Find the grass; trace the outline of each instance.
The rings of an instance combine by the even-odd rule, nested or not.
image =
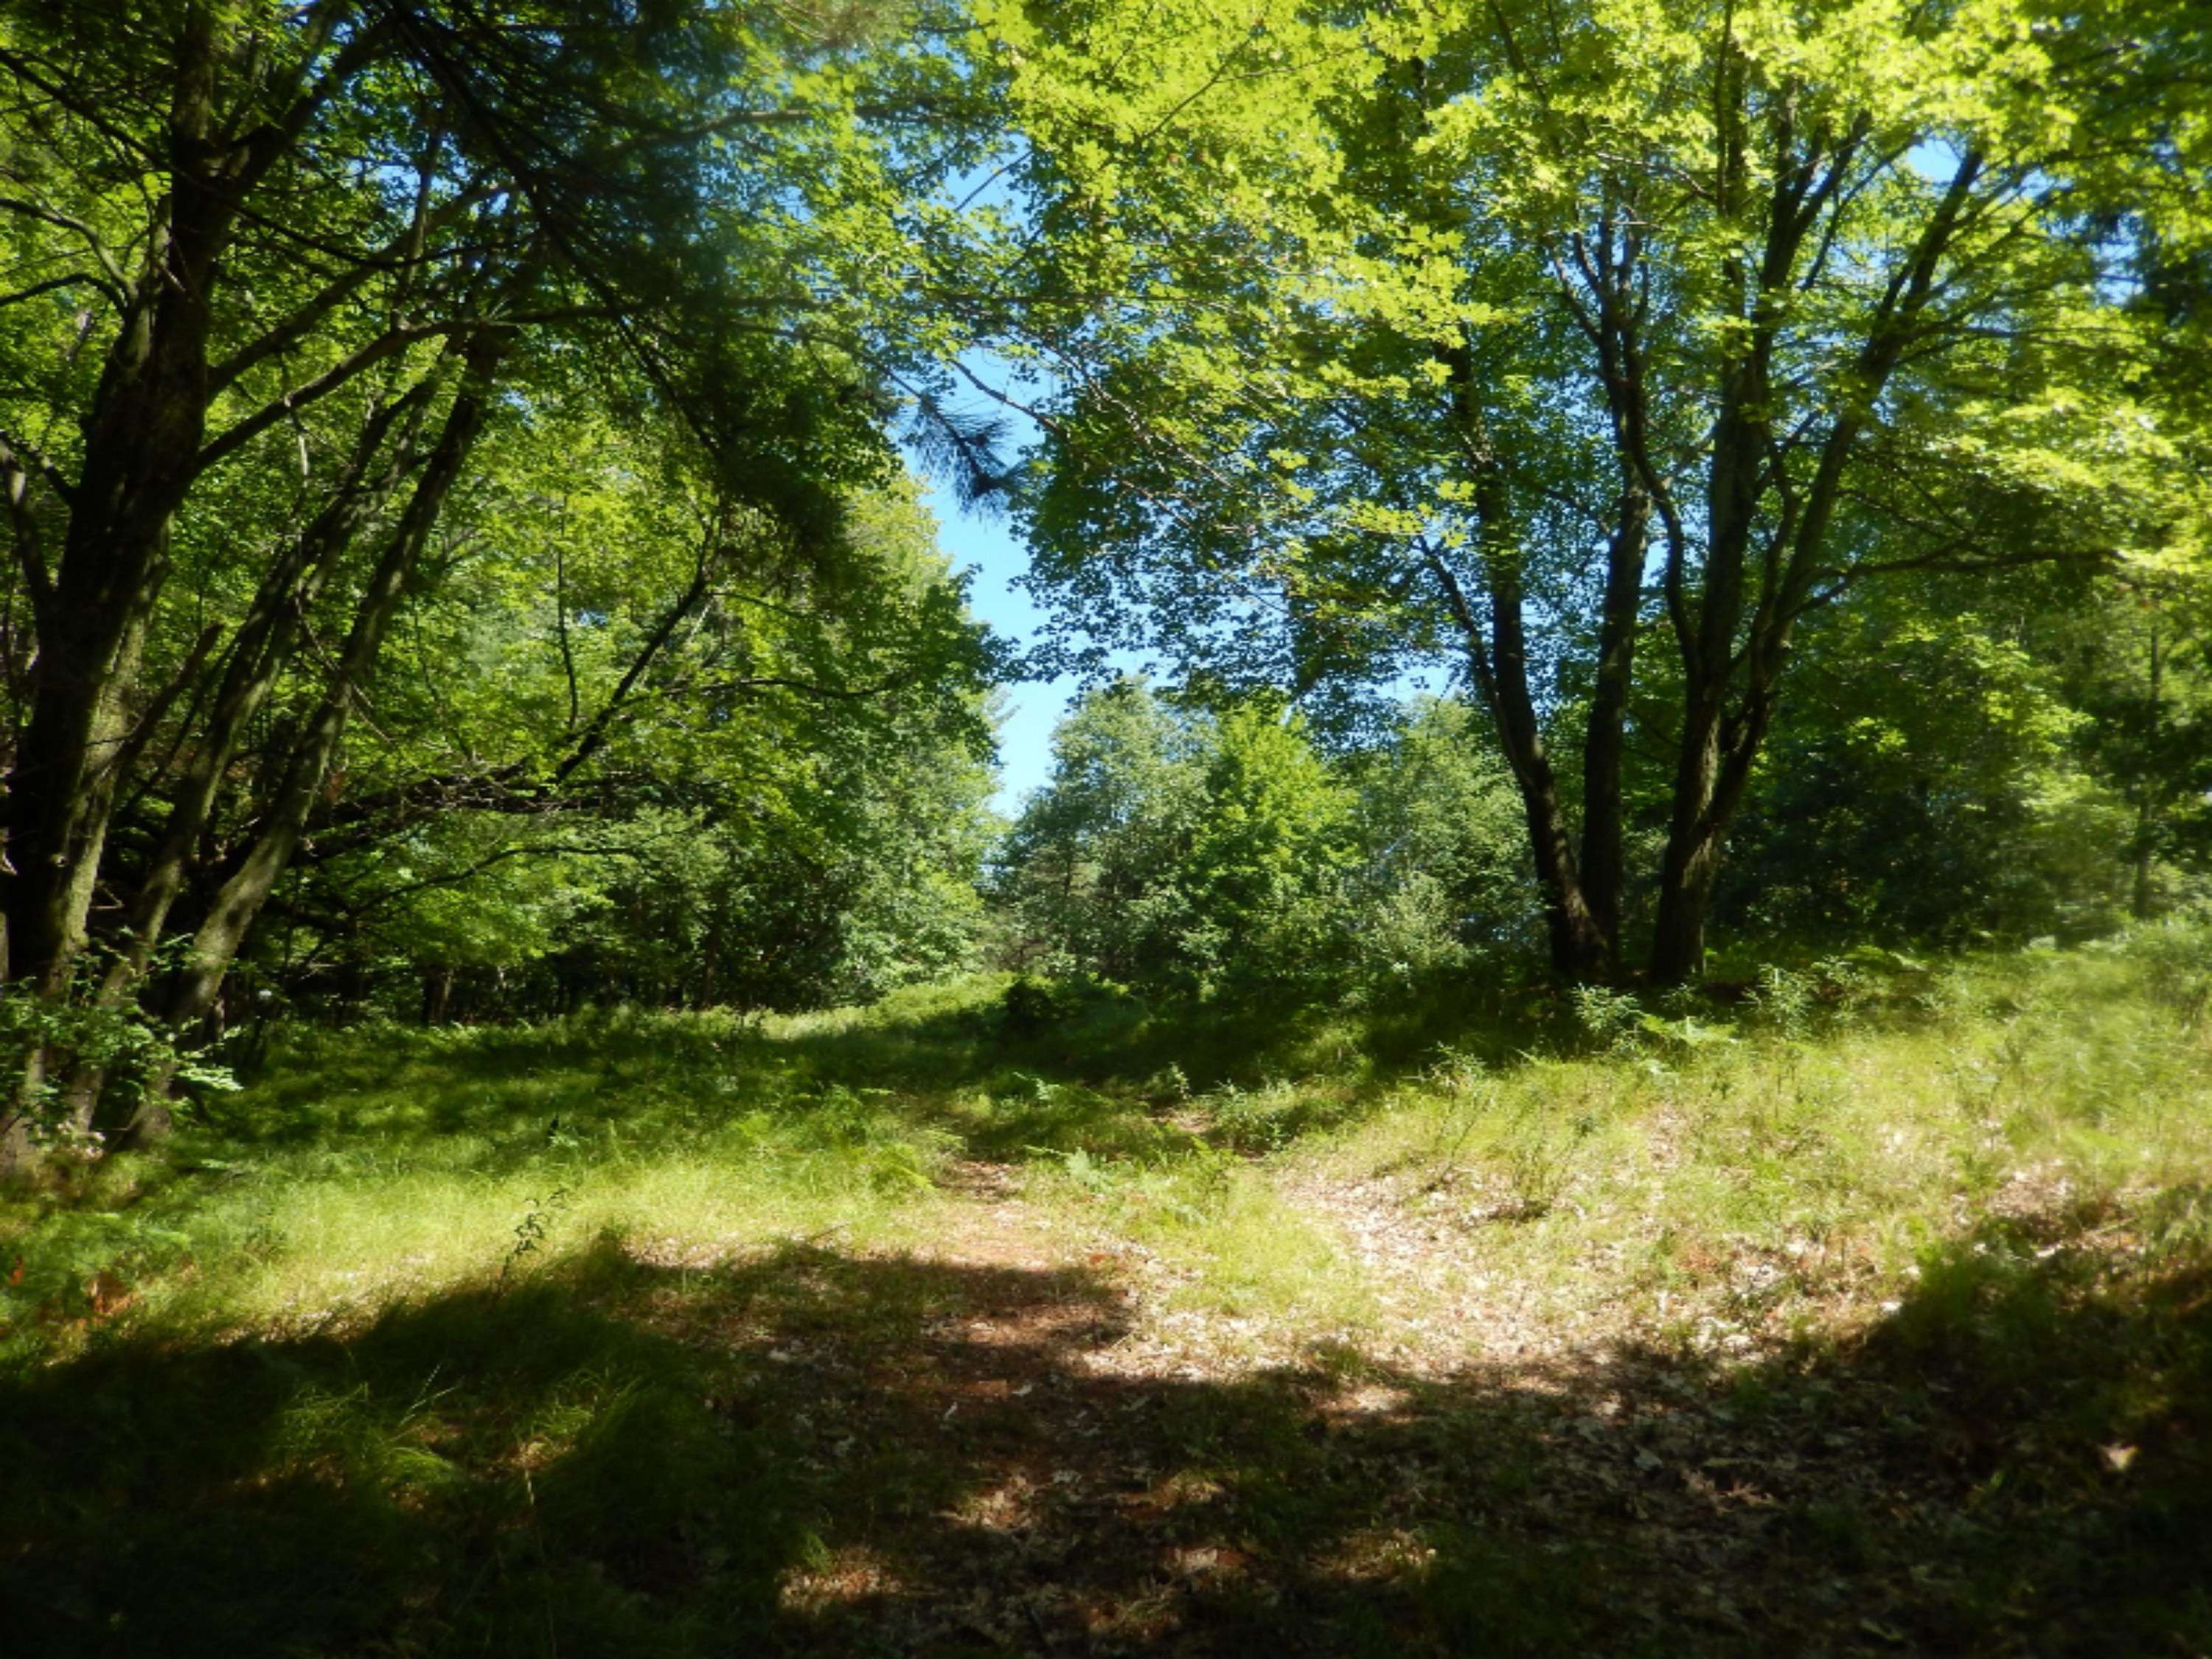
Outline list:
[[[1429,1015],[1178,1016],[1100,989],[1010,1027],[999,979],[913,989],[874,1009],[783,1018],[601,1013],[544,1028],[290,1033],[244,1095],[218,1100],[163,1152],[64,1172],[0,1205],[0,1588],[15,1653],[309,1654],[1146,1651],[2191,1653],[2212,1644],[2212,939],[2179,925],[2101,948],[1923,964],[1895,959],[1816,964],[1725,1007],[1500,1002],[1479,1025]]]

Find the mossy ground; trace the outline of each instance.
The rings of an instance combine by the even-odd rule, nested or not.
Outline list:
[[[1743,1006],[1597,1011],[1501,994],[1475,1024],[1443,1015],[1172,1018],[1108,992],[1058,999],[1010,1027],[1000,980],[914,990],[872,1010],[781,1019],[606,1014],[541,1029],[292,1034],[245,1095],[217,1099],[171,1148],[55,1178],[0,1206],[0,1589],[12,1654],[1473,1653],[2193,1653],[2212,1650],[2212,970],[2200,936],[2172,929],[2116,948],[1775,978]]]

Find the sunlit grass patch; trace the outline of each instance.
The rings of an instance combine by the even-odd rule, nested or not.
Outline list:
[[[125,1323],[160,1321],[167,1328],[295,1327],[362,1314],[394,1301],[527,1273],[611,1238],[656,1260],[702,1264],[828,1230],[859,1244],[911,1243],[926,1226],[939,1172],[956,1146],[951,1137],[896,1109],[882,1092],[792,1084],[772,1066],[748,1073],[715,1061],[727,1033],[688,1031],[672,1019],[676,1040],[694,1039],[698,1052],[641,1076],[601,1078],[595,1091],[571,1090],[552,1111],[538,1093],[487,1091],[484,1054],[518,1048],[512,1033],[485,1044],[443,1073],[419,1052],[378,1063],[374,1089],[343,1048],[328,1098],[307,1100],[289,1073],[277,1114],[292,1126],[258,1139],[191,1131],[167,1164],[100,1173],[74,1206],[15,1201],[3,1238],[25,1270],[4,1291],[12,1341],[35,1350],[80,1313],[83,1285],[100,1274],[130,1289]],[[317,1139],[295,1126],[319,1117],[334,1122]]]
[[[1243,1043],[1249,1068],[1225,1079],[1197,1057],[1234,1045],[1233,1010],[1177,1025],[1110,989],[1066,999],[1043,1030],[1010,1021],[1003,976],[909,989],[876,1008],[785,1017],[592,1013],[538,1029],[293,1034],[259,1083],[158,1159],[124,1158],[86,1175],[68,1203],[9,1202],[0,1224],[22,1273],[6,1289],[14,1347],[37,1352],[77,1317],[231,1328],[360,1316],[390,1301],[538,1269],[605,1238],[655,1262],[707,1266],[790,1238],[834,1235],[854,1248],[915,1248],[954,1216],[940,1184],[956,1158],[993,1159],[1026,1170],[1031,1198],[1099,1234],[1133,1241],[1169,1265],[1180,1304],[1318,1328],[1365,1328],[1382,1297],[1409,1319],[1445,1318],[1485,1276],[1518,1281],[1517,1305],[1571,1315],[1598,1310],[1759,1339],[1897,1282],[1924,1249],[1980,1216],[2197,1180],[2212,1163],[2204,1031],[2184,946],[2160,934],[2148,946],[1882,969],[1838,967],[1763,984],[1743,1010],[1678,1012],[1615,997],[1513,1052],[1487,1029],[1425,1050],[1393,1072],[1353,1058],[1354,1021],[1310,1019],[1284,1040]],[[1071,1069],[1054,1047],[1096,1040],[1106,1051]],[[1336,1073],[1290,1066],[1337,1055]]]
[[[1681,1041],[1682,1018],[1646,1015],[1615,997],[1595,1055],[1536,1055],[1492,1067],[1449,1048],[1395,1089],[1379,1108],[1294,1155],[1309,1185],[1364,1194],[1365,1211],[1346,1223],[1380,1236],[1418,1229],[1401,1259],[1455,1258],[1465,1277],[1505,1277],[1555,1316],[1656,1321],[1686,1340],[1747,1354],[1837,1318],[1874,1316],[1931,1243],[1969,1231],[1981,1218],[2136,1197],[2212,1171],[2212,1052],[2189,1012],[2127,949],[1968,960],[1937,973],[1916,963],[1908,996],[1771,1021],[1757,1006],[1732,1023],[1694,1016],[1695,1041]]]

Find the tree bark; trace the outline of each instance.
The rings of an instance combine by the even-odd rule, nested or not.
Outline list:
[[[455,979],[455,969],[449,965],[422,970],[423,995],[422,1023],[428,1028],[445,1024],[448,1015]]]
[[[1477,399],[1473,349],[1465,339],[1443,354],[1474,496],[1478,549],[1488,617],[1479,617],[1456,572],[1435,548],[1424,545],[1423,556],[1461,634],[1469,674],[1489,713],[1521,797],[1535,872],[1543,899],[1553,971],[1571,983],[1608,977],[1617,959],[1617,933],[1608,933],[1589,903],[1559,787],[1529,684],[1522,550],[1516,537],[1509,483],[1492,449],[1485,417]]]
[[[189,485],[204,431],[211,281],[236,210],[216,131],[219,41],[212,9],[192,5],[179,34],[169,122],[170,186],[151,225],[146,254],[84,422],[84,455],[70,506],[59,562],[50,588],[33,606],[40,647],[31,674],[28,720],[7,782],[9,864],[4,897],[11,979],[54,994],[65,988],[86,940],[85,919],[106,836],[113,779],[101,775],[100,754],[115,744],[136,662],[131,642],[158,586],[171,523]]]
[[[496,374],[510,335],[505,329],[489,325],[471,337],[462,351],[463,380],[440,434],[356,609],[354,622],[318,705],[285,767],[281,781],[241,861],[219,889],[193,939],[167,1010],[173,1028],[187,1031],[204,1018],[262,907],[291,860],[337,755],[353,705],[367,684],[444,504],[489,416]]]
[[[207,720],[186,761],[155,849],[131,899],[124,940],[102,981],[101,999],[114,1006],[142,981],[208,824],[240,742],[290,658],[292,644],[338,557],[380,511],[413,456],[413,426],[434,387],[428,380],[367,422],[330,502],[266,571],[231,643]],[[401,434],[384,453],[396,424]]]
[[[7,866],[0,874],[8,980],[58,993],[66,988],[86,941],[86,918],[105,845],[137,666],[137,645],[164,577],[170,527],[206,460],[203,449],[213,383],[208,356],[218,273],[247,197],[333,90],[380,52],[377,29],[356,30],[316,85],[307,82],[349,9],[343,0],[326,0],[301,13],[293,73],[268,77],[279,106],[271,112],[247,97],[234,112],[225,75],[242,61],[230,8],[190,0],[167,57],[169,103],[164,137],[165,189],[148,217],[137,277],[114,284],[120,319],[82,422],[82,455],[73,485],[56,488],[68,512],[54,574],[34,568],[29,582],[38,651],[26,690],[28,716],[6,781]]]
[[[1610,980],[1619,973],[1625,882],[1625,790],[1626,719],[1642,603],[1644,568],[1650,513],[1650,496],[1632,483],[1623,489],[1614,534],[1609,545],[1595,681],[1585,726],[1580,875],[1593,929],[1607,947],[1601,975]]]
[[[1752,350],[1724,393],[1709,484],[1711,538],[1694,632],[1679,628],[1687,692],[1651,961],[1652,978],[1661,983],[1682,983],[1703,972],[1706,916],[1727,829],[1740,805],[1772,714],[1796,620],[1810,606],[1846,472],[1875,399],[1893,374],[1932,291],[1939,263],[1951,241],[1982,159],[1969,151],[1889,292],[1854,365],[1856,400],[1836,413],[1801,496],[1787,486],[1787,458],[1776,453],[1765,418],[1772,309],[1764,300],[1755,306]],[[1765,478],[1780,493],[1779,523],[1765,538],[1757,596],[1746,614],[1754,525]],[[1789,261],[1771,245],[1760,282],[1769,284],[1787,276]],[[1727,706],[1739,681],[1738,707]]]
[[[292,642],[340,555],[378,512],[412,457],[412,428],[434,387],[428,380],[368,421],[331,500],[264,575],[223,664],[207,722],[183,769],[161,836],[131,898],[124,934],[102,975],[96,999],[100,1006],[118,1010],[139,991],[175,902],[182,892],[240,740],[289,659]],[[94,1123],[106,1076],[95,1067],[80,1067],[69,1082],[70,1114],[82,1128],[98,1127],[131,1143],[156,1138],[168,1127],[168,1115],[160,1101],[168,1079],[158,1079],[150,1100],[116,1121]],[[403,434],[386,456],[378,453],[404,417]]]
[[[1662,859],[1650,965],[1652,980],[1670,986],[1695,978],[1703,970],[1706,913],[1721,851],[1721,826],[1714,823],[1711,809],[1721,771],[1720,710],[1711,692],[1693,702],[1686,712],[1674,786],[1669,832]]]
[[[1577,982],[1605,976],[1616,956],[1613,942],[1601,932],[1584,896],[1557,781],[1529,692],[1517,551],[1499,548],[1484,559],[1490,621],[1486,629],[1452,568],[1432,550],[1425,555],[1459,627],[1471,677],[1489,713],[1520,794],[1535,871],[1543,901],[1553,970],[1566,981]],[[1501,488],[1491,498],[1492,533],[1503,535]]]
[[[1491,670],[1496,723],[1521,794],[1540,881],[1544,891],[1553,968],[1564,978],[1576,982],[1607,975],[1615,952],[1589,902],[1575,854],[1555,772],[1543,737],[1528,684],[1524,606],[1516,549],[1485,558],[1490,595],[1492,647]]]

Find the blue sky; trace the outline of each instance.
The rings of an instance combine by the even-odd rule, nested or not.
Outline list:
[[[1006,519],[963,512],[944,484],[924,475],[925,501],[938,520],[939,544],[956,569],[972,568],[975,573],[969,596],[971,610],[997,633],[1019,645],[1029,643],[1044,618],[1036,605],[1012,584],[1026,568],[1027,554]],[[1073,677],[1045,684],[1022,684],[1007,688],[1006,716],[999,731],[1000,772],[996,808],[1012,817],[1024,794],[1042,782],[1049,768],[1049,735],[1077,689]]]

